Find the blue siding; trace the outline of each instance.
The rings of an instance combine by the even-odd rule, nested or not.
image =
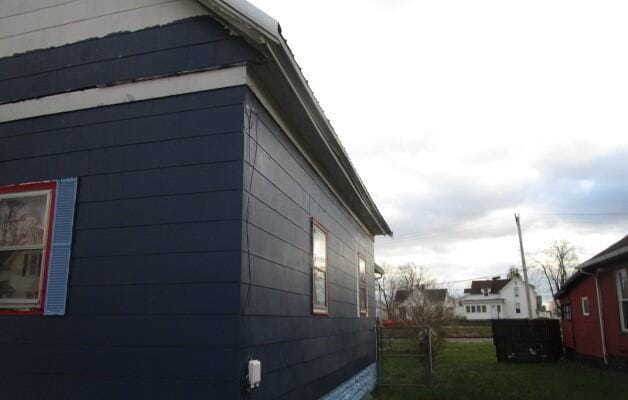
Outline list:
[[[45,116],[0,124],[0,185],[56,179],[73,175],[79,179],[66,315],[57,318],[8,316],[0,317],[0,386],[4,395],[15,398],[166,399],[178,398],[195,399],[318,399],[375,362],[375,347],[373,282],[373,239],[347,212],[246,87],[236,87]],[[216,22],[205,16],[132,33],[127,32],[0,60],[0,103],[127,81],[261,60],[260,55],[240,38],[233,37]],[[312,216],[329,230],[329,317],[311,316],[311,279],[310,220]],[[369,318],[357,318],[356,279],[358,252],[367,259],[369,282]],[[248,356],[262,360],[262,387],[245,396],[241,389]],[[245,104],[254,107],[253,130],[246,126]]]
[[[245,229],[249,231],[244,236],[241,299],[250,299],[244,308],[240,333],[242,345],[239,358],[244,361],[248,356],[262,360],[262,385],[250,394],[251,399],[318,399],[373,363],[375,359],[373,256],[373,238],[357,224],[251,93],[246,101],[255,111],[250,132],[245,141],[244,207]],[[311,315],[311,242],[310,221],[311,216],[328,229],[328,265],[329,317]],[[369,282],[368,290],[369,318],[357,318],[357,272],[358,252],[367,259]],[[251,170],[254,163],[255,171],[251,182]],[[251,274],[249,278],[249,255]]]
[[[248,62],[260,59],[258,53],[241,39],[231,36],[220,24],[208,17],[198,17],[181,21],[165,26],[146,29],[138,32],[126,32],[115,34],[99,39],[92,39],[56,48],[46,49],[0,59],[0,103],[10,102],[70,91],[149,77],[171,75],[184,71],[192,71]]]
[[[107,399],[238,398],[241,386],[238,347],[241,237],[244,88],[238,87],[112,106],[0,124],[0,184],[47,180],[77,175],[79,182],[66,314],[61,317],[1,316],[0,321],[0,352],[4,361],[0,370],[2,393],[8,397],[61,399],[74,398]]]

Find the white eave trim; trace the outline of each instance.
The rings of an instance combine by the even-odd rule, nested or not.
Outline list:
[[[126,83],[113,86],[94,88],[81,91],[76,91],[34,99],[0,105],[0,123],[61,113],[144,100],[216,89],[243,85],[247,84],[247,76],[246,65],[191,73],[184,75],[151,79]]]

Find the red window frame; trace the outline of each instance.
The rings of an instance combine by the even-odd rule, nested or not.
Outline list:
[[[359,252],[358,255],[357,282],[358,286],[358,294],[357,298],[358,302],[358,312],[359,316],[363,317],[364,316],[368,316],[368,288],[367,281],[368,283],[367,272],[367,262],[365,256],[364,258]],[[360,296],[361,290],[364,287],[365,297],[365,307],[363,310]],[[360,270],[360,263],[362,260],[364,263],[364,280],[361,279]]]
[[[52,231],[55,212],[56,196],[56,181],[48,181],[44,182],[30,183],[12,185],[0,186],[0,194],[5,194],[41,191],[45,190],[50,192],[50,208],[48,213],[47,230],[44,249],[42,253],[42,270],[40,300],[37,307],[26,309],[14,309],[0,308],[0,315],[43,315],[43,312],[45,304],[50,254],[52,241]]]
[[[311,300],[312,314],[319,316],[329,316],[329,287],[328,283],[329,267],[328,258],[329,254],[327,242],[328,240],[328,230],[314,218],[311,218],[311,287],[312,293]],[[315,289],[314,284],[315,284],[314,277],[314,230],[315,228],[321,231],[325,237],[325,308],[317,307],[314,303],[314,293]]]

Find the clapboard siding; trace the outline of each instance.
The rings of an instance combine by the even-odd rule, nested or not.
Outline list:
[[[45,135],[56,130],[63,132],[70,129],[75,135],[89,128],[91,138],[104,146],[118,144],[120,140],[144,140],[154,136],[158,140],[163,137],[176,137],[176,125],[172,125],[173,119],[181,124],[181,131],[184,132],[188,129],[205,129],[209,132],[228,131],[230,127],[242,127],[241,112],[237,112],[237,119],[217,118],[215,114],[229,114],[233,116],[234,109],[229,106],[241,104],[241,93],[230,88],[197,93],[193,96],[178,96],[155,99],[151,101],[129,102],[125,104],[99,108],[97,112],[70,112],[57,115],[53,118],[47,118],[45,125],[40,122],[42,117],[3,123],[0,132],[0,138],[41,134]],[[151,129],[154,126],[160,127],[163,123],[165,132],[157,132]],[[79,139],[79,135],[66,139],[69,145]],[[120,132],[120,136],[112,133],[112,131]],[[211,120],[213,124],[207,124],[206,120]],[[109,123],[113,125],[102,126]],[[229,110],[223,108],[228,106]]]
[[[234,265],[239,265],[241,255],[239,250],[235,251],[229,251],[186,253],[179,252],[144,255],[111,256],[101,257],[74,257],[73,262],[73,274],[71,282],[73,286],[86,285],[176,284],[181,283],[238,282],[240,277],[234,276],[232,269]]]
[[[134,32],[125,32],[115,33],[99,39],[91,39],[51,49],[31,52],[12,57],[0,58],[1,76],[2,80],[26,77],[53,71],[58,71],[73,67],[95,63],[118,58],[122,59],[129,57],[183,47],[208,43],[230,39],[230,35],[223,27],[212,20],[205,17],[195,17],[188,19],[174,22],[165,26],[149,28]]]
[[[149,27],[162,25],[186,18],[207,14],[207,10],[194,0],[111,0],[106,2],[94,0],[54,1],[35,2],[19,0],[3,0],[0,20],[0,57],[4,57],[50,47],[56,47],[92,38],[100,38],[116,32],[135,31]]]
[[[11,316],[0,318],[0,351],[5,361],[0,371],[3,393],[16,393],[15,398],[136,398],[174,398],[186,393],[189,398],[235,398],[240,389],[239,338],[244,137],[243,132],[245,87],[230,88],[103,107],[0,124],[0,185],[77,176],[79,181],[66,316],[58,318]],[[47,384],[54,375],[54,388],[43,396],[39,389]],[[77,376],[88,382],[103,380],[110,384],[78,385]],[[15,385],[28,381],[28,394]],[[163,389],[157,394],[152,387]]]
[[[135,315],[77,315],[72,314],[64,318],[46,318],[43,322],[39,319],[8,316],[2,316],[8,321],[2,324],[0,332],[3,344],[65,345],[106,346],[116,347],[151,346],[204,347],[233,348],[237,346],[237,336],[232,335],[231,327],[237,324],[238,315]],[[184,326],[195,326],[195,329],[180,329]]]
[[[241,299],[244,312],[240,333],[242,346],[239,359],[244,360],[249,356],[262,360],[262,386],[251,393],[251,398],[259,399],[284,398],[316,399],[330,391],[358,370],[370,365],[375,358],[373,275],[373,238],[358,224],[263,108],[252,93],[248,92],[247,103],[253,110],[250,124],[246,124],[244,167],[244,222]],[[329,316],[312,316],[311,311],[311,217],[327,228]],[[357,271],[358,253],[367,258],[369,318],[359,318],[357,307]]]
[[[71,91],[91,88],[159,76],[165,76],[247,62],[259,59],[258,53],[240,38],[231,36],[223,27],[209,17],[198,17],[162,27],[156,27],[137,32],[126,32],[100,39],[93,39],[56,48],[46,49],[22,55],[0,59],[0,103],[11,102]]]
[[[54,346],[25,344],[11,344],[0,346],[4,361],[0,367],[0,373],[20,372],[42,374],[50,372],[50,364],[55,365],[57,373],[68,375],[107,376],[142,378],[155,378],[166,377],[174,379],[186,379],[224,381],[232,380],[236,367],[236,361],[232,356],[233,350],[226,348],[210,349],[211,355],[221,360],[221,363],[207,362],[208,353],[197,347],[135,346],[125,347],[70,345],[58,345]],[[24,357],[25,352],[30,357]],[[117,367],[112,371],[112,365]]]
[[[70,3],[77,0],[21,0],[19,1],[5,1],[2,8],[0,10],[0,18],[3,18],[31,12],[38,10],[41,10],[49,8],[65,3]]]
[[[106,376],[94,377],[82,374],[76,375],[42,374],[31,374],[1,373],[0,378],[0,384],[3,388],[3,393],[7,398],[61,400],[85,398],[85,393],[89,393],[89,400],[133,399],[169,400],[176,399],[203,399],[218,400],[228,398],[237,398],[239,391],[239,387],[234,386],[232,382],[223,382],[200,380],[183,380],[156,378],[135,378]],[[199,392],[206,395],[199,396]]]
[[[214,221],[240,219],[241,215],[239,210],[232,206],[233,202],[239,200],[240,194],[234,190],[164,196],[153,198],[147,198],[116,200],[101,202],[94,202],[82,204],[77,219],[77,230],[112,228],[155,225],[188,223],[203,221]],[[137,210],[142,210],[142,213],[137,213]],[[205,206],[212,203],[212,207]],[[169,210],[165,214],[164,210]]]

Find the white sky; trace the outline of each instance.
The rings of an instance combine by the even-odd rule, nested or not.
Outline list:
[[[501,1],[321,0],[317,1],[251,0],[254,4],[278,20],[298,62],[358,171],[395,234],[395,239],[376,239],[376,260],[397,265],[411,261],[424,266],[439,280],[444,282],[505,273],[510,265],[520,265],[513,212],[521,212],[526,253],[535,257],[554,240],[567,239],[578,247],[582,261],[628,234],[628,1]]]

